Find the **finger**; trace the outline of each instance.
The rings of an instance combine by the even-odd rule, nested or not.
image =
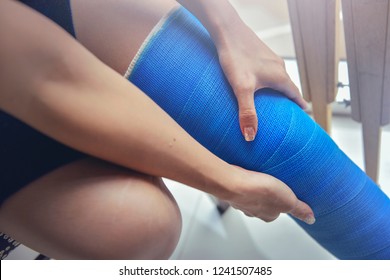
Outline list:
[[[294,193],[288,186],[278,179],[269,175],[267,178],[272,181],[268,182],[269,186],[274,186],[270,189],[274,191],[268,194],[271,201],[278,201],[279,203],[278,211],[290,213],[293,216],[303,221],[308,224],[313,224],[315,221],[314,213],[313,212],[309,205],[299,200]]]
[[[240,127],[243,135],[246,141],[253,141],[255,138],[257,133],[258,121],[254,101],[254,91],[250,92],[252,93],[238,94],[237,93],[237,97],[239,109],[239,117]]]
[[[292,209],[289,213],[293,216],[301,220],[310,225],[314,224],[315,223],[315,219],[314,214],[310,206],[303,202],[299,200],[298,200],[296,205],[294,209]]]
[[[265,222],[268,223],[275,221],[280,215],[280,213],[276,213],[278,214],[270,215],[265,215],[263,214],[256,217],[259,218]]]
[[[275,89],[283,93],[290,99],[300,106],[302,109],[306,109],[308,106],[306,101],[305,101],[298,88],[292,81],[289,77],[287,77],[285,82],[283,83],[278,83],[272,87]]]
[[[248,217],[252,217],[251,218],[255,216],[251,213],[247,211],[241,211]]]

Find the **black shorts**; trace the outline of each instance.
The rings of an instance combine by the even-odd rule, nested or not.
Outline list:
[[[0,204],[12,195],[31,182],[61,166],[82,158],[86,156],[82,153],[68,147],[43,134],[32,128],[10,115],[0,110]],[[29,0],[25,1],[20,1],[48,17],[72,35],[75,36],[73,25],[69,0],[58,0],[54,1],[48,0]]]

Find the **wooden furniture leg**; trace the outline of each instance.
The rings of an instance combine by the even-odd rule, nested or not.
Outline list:
[[[331,104],[334,100],[337,92],[338,74],[338,66],[339,56],[338,51],[340,24],[339,14],[340,10],[340,0],[288,0],[289,13],[301,84],[303,96],[305,100],[312,103],[312,107],[314,119],[318,123],[330,134],[331,128]]]
[[[374,181],[378,182],[381,129],[381,126],[388,124],[390,120],[390,51],[389,37],[390,39],[389,17],[390,5],[388,0],[380,1],[348,0],[342,0],[343,15],[346,44],[348,68],[350,84],[352,115],[353,119],[362,123],[365,166],[366,172]]]

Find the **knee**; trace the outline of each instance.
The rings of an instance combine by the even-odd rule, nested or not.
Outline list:
[[[68,165],[33,183],[15,195],[1,207],[0,216],[0,228],[21,242],[39,252],[56,259],[161,259],[168,258],[174,250],[179,239],[181,230],[181,216],[175,200],[161,179],[114,166],[105,162],[87,159]]]
[[[122,183],[124,184],[120,196],[120,201],[116,200],[112,208],[112,217],[106,217],[107,226],[105,235],[100,235],[100,241],[104,244],[99,244],[100,250],[94,258],[105,259],[165,259],[169,258],[175,249],[180,237],[182,223],[179,209],[174,199],[160,178],[143,175],[137,177],[125,178]]]

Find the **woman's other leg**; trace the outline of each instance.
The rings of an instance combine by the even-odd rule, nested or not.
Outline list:
[[[0,211],[1,230],[31,248],[55,259],[164,259],[169,257],[175,248],[178,241],[181,229],[181,218],[178,207],[174,199],[160,178],[153,177],[124,169],[96,159],[84,159],[60,168],[37,180],[6,200]]]

